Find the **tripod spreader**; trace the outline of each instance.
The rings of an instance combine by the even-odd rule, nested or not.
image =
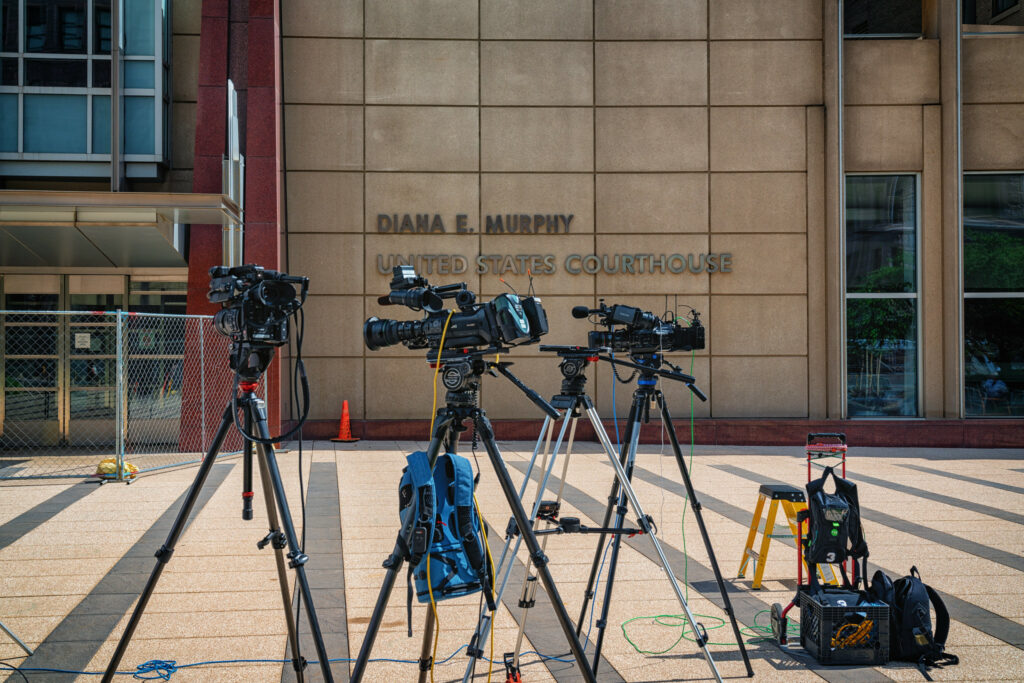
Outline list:
[[[645,365],[613,358],[609,356],[599,355],[598,359],[617,365],[633,368],[645,373],[655,374],[665,378],[682,382],[687,385],[688,389],[702,401],[706,402],[709,398],[695,384],[696,378],[690,375],[683,373],[677,369],[670,371]]]
[[[538,394],[538,393],[531,389],[515,376],[507,367],[513,363],[507,362],[488,362],[489,368],[496,370],[512,382],[518,388],[536,405],[544,412],[553,419],[558,419],[560,415],[559,411]]]
[[[557,520],[558,526],[553,528],[533,531],[538,536],[552,534],[578,533],[589,534],[619,534],[626,535],[630,537],[646,533],[645,529],[606,527],[588,527],[581,524],[579,518],[567,517]],[[650,527],[654,528],[654,524],[652,519],[648,514],[647,522]]]

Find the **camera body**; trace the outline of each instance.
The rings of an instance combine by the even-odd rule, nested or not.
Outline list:
[[[597,317],[595,323],[606,326],[607,330],[591,331],[588,336],[588,346],[607,348],[614,352],[627,352],[634,356],[659,352],[698,350],[705,348],[705,330],[695,310],[688,327],[673,321],[665,322],[655,315],[637,308],[618,304],[607,307],[602,299],[597,310],[581,306],[573,307],[572,315],[577,318]]]
[[[427,315],[419,321],[401,321],[371,317],[364,323],[364,340],[368,349],[373,350],[400,343],[411,349],[440,349],[442,333],[444,337],[444,349],[460,349],[482,347],[497,349],[535,342],[548,331],[547,317],[540,300],[534,296],[522,298],[512,293],[504,293],[487,302],[477,303],[475,294],[462,283],[432,287],[425,278],[419,277],[410,265],[394,266],[390,293],[377,299],[381,305],[404,305],[413,310],[423,310]],[[446,299],[453,299],[458,309],[452,315],[446,331],[445,326],[450,314],[443,306]]]
[[[288,318],[301,307],[308,289],[308,277],[292,276],[251,264],[233,267],[216,266],[210,269],[211,282],[207,298],[213,303],[220,303],[223,308],[215,314],[213,323],[217,331],[235,342],[245,342],[270,346],[281,346],[287,342],[289,334]],[[301,293],[296,292],[295,285],[300,285]]]

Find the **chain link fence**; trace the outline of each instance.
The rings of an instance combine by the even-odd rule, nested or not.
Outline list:
[[[0,455],[0,479],[46,477],[77,477],[94,475],[103,459],[114,458],[103,467],[109,477],[127,476],[133,467],[143,472],[200,461],[211,443],[232,390],[233,374],[228,366],[229,340],[213,328],[212,317],[147,313],[62,311],[58,312],[0,311]],[[220,451],[224,454],[241,451],[243,441],[237,430],[231,430]]]

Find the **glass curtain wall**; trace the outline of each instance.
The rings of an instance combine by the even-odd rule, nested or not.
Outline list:
[[[964,282],[964,385],[965,415],[975,417],[1024,416],[1024,173],[1009,174],[969,174],[964,176],[964,239],[963,248]]]
[[[919,415],[918,231],[917,178],[913,175],[846,176],[846,294],[847,410],[850,417],[911,417]]]

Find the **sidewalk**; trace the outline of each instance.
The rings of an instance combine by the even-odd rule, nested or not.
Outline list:
[[[871,563],[896,579],[916,564],[924,580],[943,593],[954,621],[946,648],[960,657],[961,665],[931,672],[936,680],[1024,680],[1024,450],[856,449],[849,450],[848,475],[858,484]],[[29,658],[0,631],[0,662],[14,666],[103,671],[196,469],[191,467],[144,476],[129,485],[52,481],[5,482],[0,488],[0,620],[37,652]],[[247,659],[280,660],[286,656],[286,629],[272,551],[255,549],[268,528],[257,474],[253,522],[241,520],[242,461],[232,456],[215,465],[192,522],[178,544],[121,665],[123,671],[154,658],[185,663]],[[330,658],[353,658],[360,648],[384,574],[381,564],[392,548],[397,528],[397,486],[406,453],[424,444],[366,441],[353,444],[306,442],[301,480],[307,486],[306,529],[307,570]],[[779,481],[802,487],[807,477],[801,448],[707,447],[697,447],[692,474],[722,573],[737,588],[730,595],[742,624],[768,624],[763,610],[792,598],[795,560],[793,547],[774,541],[761,591],[749,591],[753,571],[733,582],[760,482]],[[697,646],[685,639],[661,655],[641,655],[627,642],[621,624],[634,617],[678,614],[681,610],[659,565],[651,561],[649,540],[629,538],[618,563],[599,673],[599,680],[666,681],[709,679],[710,671]],[[685,514],[682,484],[676,462],[667,446],[641,446],[633,483],[641,503],[654,520],[676,576],[689,579],[688,604],[709,630],[725,615],[692,510]],[[875,669],[822,668],[806,657],[792,657],[768,642],[747,642],[757,681],[922,680],[915,667],[901,663]],[[601,523],[613,472],[596,443],[576,443],[570,461],[562,513],[594,527]],[[571,618],[577,619],[598,538],[587,535],[548,536],[549,567]],[[406,638],[404,569],[393,591],[373,653],[374,658],[417,659],[426,607],[413,605],[413,639]],[[178,670],[171,681],[294,681],[289,665],[270,662],[217,664]],[[477,618],[477,596],[439,604],[438,661],[465,645]],[[495,533],[489,540],[499,554],[510,511],[483,449],[479,448],[479,505]],[[539,601],[529,617],[523,650],[563,656],[568,650],[557,624]],[[523,551],[495,623],[494,658],[515,647]],[[630,640],[645,651],[665,651],[679,638],[681,630],[646,619],[625,626]],[[746,677],[729,625],[712,631],[711,653],[725,679]],[[529,682],[578,680],[572,664],[523,656],[523,678]],[[298,452],[293,448],[278,457],[296,525],[301,528]],[[372,662],[366,681],[412,681],[418,672],[414,663]],[[520,485],[534,443],[513,442],[500,444],[513,480]],[[461,680],[468,659],[461,651],[434,671],[436,681]],[[27,673],[29,681],[75,681],[74,675]],[[598,630],[587,616],[583,629],[592,653]],[[334,663],[335,680],[347,680],[349,664]],[[304,637],[303,655],[316,658],[308,636]],[[492,681],[504,681],[503,667],[496,663]],[[477,666],[477,680],[486,680],[486,663]],[[554,490],[561,472],[561,460],[551,477]],[[536,494],[532,483],[525,498],[531,504]],[[321,680],[316,665],[306,680]]]

